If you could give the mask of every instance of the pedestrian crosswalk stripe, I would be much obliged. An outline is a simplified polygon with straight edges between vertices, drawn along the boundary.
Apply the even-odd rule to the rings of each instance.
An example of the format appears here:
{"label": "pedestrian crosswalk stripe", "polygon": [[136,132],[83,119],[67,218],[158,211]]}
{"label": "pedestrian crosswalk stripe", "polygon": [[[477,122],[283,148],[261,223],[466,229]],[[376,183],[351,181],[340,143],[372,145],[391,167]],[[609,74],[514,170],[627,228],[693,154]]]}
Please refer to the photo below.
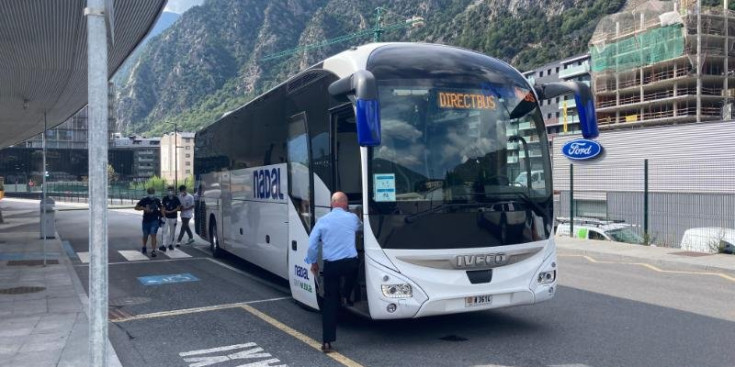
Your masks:
{"label": "pedestrian crosswalk stripe", "polygon": [[170,258],[188,258],[192,256],[188,254],[185,252],[177,249],[175,250],[168,250],[167,252],[163,253]]}
{"label": "pedestrian crosswalk stripe", "polygon": [[119,250],[118,253],[123,256],[126,260],[131,261],[139,261],[150,260],[150,258],[139,251],[135,250]]}
{"label": "pedestrian crosswalk stripe", "polygon": [[[149,256],[150,254],[150,249],[148,255],[144,255],[137,250],[118,250],[117,252],[122,256],[128,261],[138,261],[151,260]],[[173,259],[177,259],[192,258],[192,256],[181,250],[178,249],[174,250],[169,250],[165,252],[157,251],[159,258],[163,258],[167,257]],[[82,264],[88,264],[90,261],[90,252],[77,252],[76,254]]]}

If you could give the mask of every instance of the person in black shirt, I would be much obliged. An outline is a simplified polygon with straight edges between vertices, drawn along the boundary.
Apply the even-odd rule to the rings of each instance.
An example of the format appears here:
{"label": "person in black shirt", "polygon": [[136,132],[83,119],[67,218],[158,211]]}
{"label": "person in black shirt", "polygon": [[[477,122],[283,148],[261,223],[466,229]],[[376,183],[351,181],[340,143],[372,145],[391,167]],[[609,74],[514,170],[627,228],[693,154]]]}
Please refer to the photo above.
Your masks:
{"label": "person in black shirt", "polygon": [[151,187],[147,189],[148,196],[140,200],[134,210],[143,211],[142,231],[143,231],[142,247],[141,252],[146,255],[147,249],[147,242],[149,235],[151,238],[151,244],[152,246],[151,257],[155,257],[157,240],[156,236],[158,231],[162,205],[160,200],[155,197],[155,189]]}
{"label": "person in black shirt", "polygon": [[177,223],[177,215],[181,208],[181,203],[179,199],[175,194],[174,187],[170,185],[167,189],[168,193],[162,200],[163,208],[163,214],[165,218],[165,227],[163,233],[163,237],[162,244],[159,250],[166,252],[166,246],[170,250],[175,250],[173,245],[175,236],[175,231]]}

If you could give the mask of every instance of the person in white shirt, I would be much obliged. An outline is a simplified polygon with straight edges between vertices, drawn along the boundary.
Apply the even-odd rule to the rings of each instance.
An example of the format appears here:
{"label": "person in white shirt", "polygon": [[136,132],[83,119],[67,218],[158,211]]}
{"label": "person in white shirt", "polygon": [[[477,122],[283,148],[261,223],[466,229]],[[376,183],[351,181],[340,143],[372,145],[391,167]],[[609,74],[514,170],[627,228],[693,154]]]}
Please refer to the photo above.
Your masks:
{"label": "person in white shirt", "polygon": [[190,244],[194,242],[193,235],[191,230],[189,226],[189,222],[193,216],[194,202],[194,197],[190,194],[187,193],[185,184],[178,187],[180,192],[179,199],[181,203],[181,211],[180,215],[182,223],[181,229],[179,234],[177,243],[175,247],[180,247],[185,231],[188,236],[187,244]]}

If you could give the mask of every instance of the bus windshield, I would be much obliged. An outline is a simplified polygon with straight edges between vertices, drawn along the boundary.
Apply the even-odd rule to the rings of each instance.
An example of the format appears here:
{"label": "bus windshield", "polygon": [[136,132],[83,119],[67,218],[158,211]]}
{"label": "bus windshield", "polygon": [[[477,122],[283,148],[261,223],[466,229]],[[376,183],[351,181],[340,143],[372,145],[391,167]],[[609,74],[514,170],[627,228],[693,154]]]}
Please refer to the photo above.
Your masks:
{"label": "bus windshield", "polygon": [[[373,182],[372,198],[374,202],[429,201],[433,203],[484,203],[497,201],[499,196],[521,192],[531,197],[549,196],[548,173],[543,159],[548,159],[548,148],[543,135],[544,125],[532,91],[521,87],[489,83],[468,86],[442,85],[425,80],[402,80],[384,83],[379,88],[382,128],[382,145],[373,148],[371,169]],[[538,179],[528,188],[527,181],[519,182],[518,177],[527,178],[529,174]]]}

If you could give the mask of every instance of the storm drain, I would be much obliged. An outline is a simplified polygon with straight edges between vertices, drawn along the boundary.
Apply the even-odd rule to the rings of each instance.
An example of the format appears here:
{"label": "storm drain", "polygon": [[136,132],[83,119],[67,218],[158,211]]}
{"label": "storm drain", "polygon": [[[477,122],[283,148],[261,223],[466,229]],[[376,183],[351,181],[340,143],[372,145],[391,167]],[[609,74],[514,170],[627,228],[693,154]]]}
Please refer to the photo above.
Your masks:
{"label": "storm drain", "polygon": [[672,252],[671,254],[682,256],[695,257],[709,256],[712,254],[699,252],[687,251],[683,251],[681,252]]}
{"label": "storm drain", "polygon": [[8,288],[4,289],[0,289],[0,294],[22,294],[35,293],[40,292],[46,289],[45,287],[22,286],[20,287]]}
{"label": "storm drain", "polygon": [[[10,266],[39,266],[44,264],[44,260],[10,260],[12,261],[8,261],[7,265]],[[47,259],[46,262],[47,265],[55,264],[59,264],[58,260],[51,259]]]}
{"label": "storm drain", "polygon": [[151,299],[146,297],[119,297],[121,298],[110,299],[108,303],[110,307],[111,306],[118,306],[120,307],[125,306],[142,304],[147,303],[151,301]]}
{"label": "storm drain", "polygon": [[439,339],[444,341],[459,342],[467,341],[469,339],[459,336],[455,335],[451,334],[453,335],[449,335],[439,338]]}

